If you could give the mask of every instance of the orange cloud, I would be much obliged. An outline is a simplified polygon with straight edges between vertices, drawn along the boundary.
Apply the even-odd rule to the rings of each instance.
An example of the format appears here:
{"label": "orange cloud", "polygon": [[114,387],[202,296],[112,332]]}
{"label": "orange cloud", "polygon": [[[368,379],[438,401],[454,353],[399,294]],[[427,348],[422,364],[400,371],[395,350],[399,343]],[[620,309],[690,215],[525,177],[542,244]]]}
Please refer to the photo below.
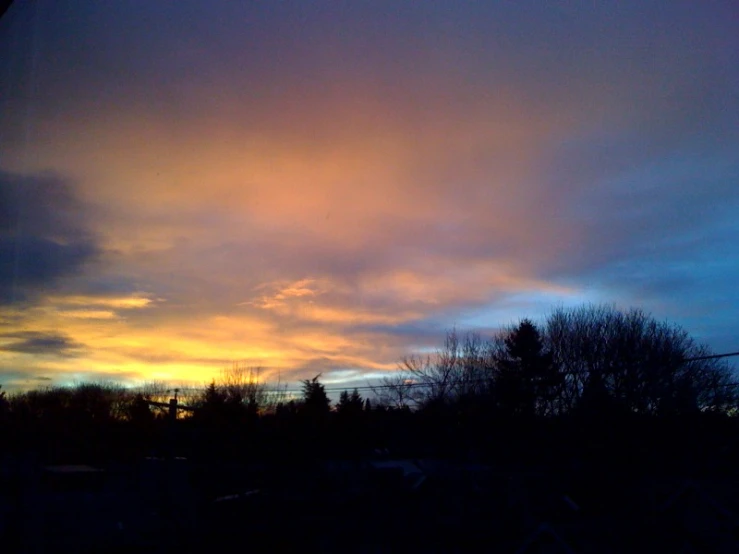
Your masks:
{"label": "orange cloud", "polygon": [[114,297],[76,296],[50,296],[45,299],[45,302],[52,305],[91,306],[99,306],[126,310],[144,308],[150,305],[154,301],[150,298],[143,295],[135,294],[135,295],[123,297]]}
{"label": "orange cloud", "polygon": [[[590,123],[576,100],[559,104],[557,112],[533,102],[512,85],[498,85],[495,74],[480,82],[448,81],[454,72],[425,74],[401,80],[396,87],[380,88],[372,76],[339,75],[325,86],[278,93],[246,94],[256,84],[220,75],[211,87],[198,82],[161,111],[130,101],[83,119],[72,111],[36,122],[37,143],[12,145],[8,152],[9,170],[35,171],[49,167],[76,180],[78,192],[91,207],[93,229],[103,252],[96,267],[87,268],[14,324],[30,330],[61,329],[86,349],[78,359],[56,360],[53,372],[75,374],[81,365],[96,373],[202,382],[232,359],[265,367],[268,380],[281,371],[301,378],[323,368],[385,370],[424,337],[397,338],[393,329],[426,323],[441,333],[447,322],[437,319],[509,294],[540,292],[570,297],[579,291],[547,281],[539,274],[542,263],[577,245],[581,238],[568,224],[550,216],[550,196],[538,186],[547,168],[541,157],[548,144]],[[129,292],[100,296],[85,291],[85,280],[128,282]],[[29,156],[13,155],[27,147]],[[201,108],[183,110],[191,102]]]}

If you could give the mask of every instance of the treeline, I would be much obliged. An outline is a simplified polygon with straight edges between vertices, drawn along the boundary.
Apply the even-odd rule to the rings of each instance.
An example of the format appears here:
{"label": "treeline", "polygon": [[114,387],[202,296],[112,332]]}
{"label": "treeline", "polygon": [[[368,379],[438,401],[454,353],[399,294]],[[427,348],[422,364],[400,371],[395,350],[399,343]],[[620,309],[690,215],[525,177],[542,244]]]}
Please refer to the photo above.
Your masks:
{"label": "treeline", "polygon": [[[556,309],[539,325],[526,318],[486,339],[477,334],[448,332],[444,343],[433,355],[409,355],[364,398],[357,390],[344,392],[333,406],[319,377],[303,381],[301,395],[292,399],[285,386],[267,387],[258,370],[235,364],[194,395],[156,383],[135,390],[112,384],[85,384],[0,395],[0,420],[4,447],[67,463],[148,455],[283,460],[311,457],[362,456],[387,449],[395,455],[476,455],[488,458],[518,460],[607,443],[609,453],[644,447],[656,448],[664,439],[674,445],[661,447],[664,454],[679,443],[695,450],[699,441],[723,441],[734,432],[738,396],[731,367],[695,341],[680,327],[655,320],[640,310],[621,311],[609,306],[585,306],[577,309]],[[173,419],[169,401],[176,395],[183,410]]]}
{"label": "treeline", "polygon": [[476,403],[482,408],[508,418],[554,417],[582,413],[592,416],[627,414],[670,416],[704,412],[732,413],[737,403],[733,372],[725,360],[714,358],[707,347],[696,342],[679,326],[657,321],[639,309],[621,311],[609,306],[585,306],[580,308],[555,310],[539,325],[525,319],[502,330],[486,342],[477,334],[459,335],[453,331],[447,334],[444,346],[433,355],[406,357],[396,374],[385,378],[382,388],[377,389],[381,402],[397,407],[438,408]]}

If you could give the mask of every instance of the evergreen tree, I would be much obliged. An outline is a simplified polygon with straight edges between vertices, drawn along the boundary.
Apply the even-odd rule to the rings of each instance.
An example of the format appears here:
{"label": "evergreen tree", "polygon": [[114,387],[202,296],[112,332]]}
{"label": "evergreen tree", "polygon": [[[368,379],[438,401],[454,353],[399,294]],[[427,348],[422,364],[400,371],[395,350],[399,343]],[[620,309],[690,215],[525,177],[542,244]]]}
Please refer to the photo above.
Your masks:
{"label": "evergreen tree", "polygon": [[532,417],[536,415],[543,415],[551,411],[552,394],[561,380],[561,376],[554,365],[550,354],[545,351],[540,332],[532,321],[524,319],[515,327],[509,330],[500,343],[497,358],[497,373],[495,381],[495,390],[499,408],[508,415],[524,417]]}
{"label": "evergreen tree", "polygon": [[9,410],[9,403],[6,397],[6,392],[1,390],[3,385],[0,385],[0,417],[3,417]]}
{"label": "evergreen tree", "polygon": [[218,386],[213,379],[208,385],[200,398],[197,402],[198,408],[195,417],[199,420],[212,424],[218,423],[219,424],[224,423],[226,419],[226,405],[227,399],[226,395]]}
{"label": "evergreen tree", "polygon": [[219,388],[213,379],[206,388],[202,398],[202,404],[204,408],[215,408],[222,407],[226,401],[226,396]]}
{"label": "evergreen tree", "polygon": [[330,400],[327,395],[323,384],[318,381],[320,374],[312,379],[307,379],[302,381],[303,391],[303,402],[302,409],[305,414],[311,416],[322,416],[328,413],[330,408]]}
{"label": "evergreen tree", "polygon": [[364,407],[364,402],[356,387],[350,395],[345,389],[340,395],[339,403],[337,405],[337,411],[339,414],[354,415],[361,413]]}

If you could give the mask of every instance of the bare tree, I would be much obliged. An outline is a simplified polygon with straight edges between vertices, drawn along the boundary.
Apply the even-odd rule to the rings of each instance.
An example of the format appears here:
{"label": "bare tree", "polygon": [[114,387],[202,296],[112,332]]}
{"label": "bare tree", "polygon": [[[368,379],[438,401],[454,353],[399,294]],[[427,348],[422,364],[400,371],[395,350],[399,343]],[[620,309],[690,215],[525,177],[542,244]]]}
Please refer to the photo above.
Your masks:
{"label": "bare tree", "polygon": [[597,388],[606,391],[611,401],[625,409],[639,413],[654,414],[682,413],[702,409],[723,409],[734,402],[733,390],[726,386],[730,379],[730,371],[725,363],[715,360],[689,360],[706,355],[710,351],[692,339],[686,331],[678,326],[657,321],[641,310],[633,309],[623,312],[611,306],[587,305],[576,309],[556,309],[547,319],[544,326],[545,340],[555,362],[566,375],[564,385],[559,391],[558,400],[564,411],[574,408],[587,390]]}
{"label": "bare tree", "polygon": [[478,333],[467,333],[461,336],[453,329],[446,333],[444,345],[431,355],[412,354],[402,358],[395,373],[382,379],[380,385],[373,387],[373,391],[380,404],[399,408],[448,404],[463,398],[467,398],[482,394],[489,389],[492,378],[493,350],[490,344],[482,339]]}
{"label": "bare tree", "polygon": [[288,384],[281,381],[281,374],[278,373],[277,380],[275,384],[264,389],[264,399],[262,405],[262,413],[275,413],[279,407],[287,403],[290,399],[290,395],[288,392]]}
{"label": "bare tree", "polygon": [[[658,321],[640,309],[621,311],[606,305],[588,305],[572,309],[555,309],[545,320],[540,328],[527,321],[526,329],[516,326],[505,328],[487,342],[472,332],[461,336],[454,330],[449,331],[441,348],[429,355],[411,354],[400,361],[397,372],[385,378],[373,391],[381,404],[398,407],[460,404],[461,400],[472,400],[472,404],[483,410],[492,404],[500,406],[501,395],[527,397],[525,412],[541,415],[555,415],[570,412],[586,403],[599,409],[616,409],[645,414],[664,415],[709,410],[727,411],[736,407],[737,397],[735,389],[730,386],[731,370],[723,361],[705,358],[711,351],[693,340],[686,331],[678,326]],[[525,329],[530,339],[521,341]]]}
{"label": "bare tree", "polygon": [[466,333],[463,338],[461,350],[462,356],[457,360],[460,366],[458,383],[456,389],[457,396],[478,396],[490,393],[495,374],[495,361],[493,341],[485,340],[477,333]]}
{"label": "bare tree", "polygon": [[399,370],[382,378],[378,385],[369,385],[375,398],[375,406],[397,409],[404,409],[412,407],[416,404],[416,400],[413,394],[414,382],[409,375],[404,373]]}
{"label": "bare tree", "polygon": [[233,362],[231,367],[223,370],[217,383],[222,389],[225,394],[228,401],[236,403],[243,403],[255,412],[263,408],[266,402],[266,384],[262,381],[261,376],[262,371],[261,367],[248,366],[243,363]]}
{"label": "bare tree", "polygon": [[417,404],[424,405],[432,403],[443,404],[457,400],[462,397],[476,395],[488,389],[492,378],[492,350],[489,343],[484,342],[478,334],[468,333],[461,337],[454,329],[446,333],[444,345],[432,355],[423,356],[417,355],[405,356],[400,363],[400,373],[405,374],[407,379],[413,382],[415,386],[413,396]]}

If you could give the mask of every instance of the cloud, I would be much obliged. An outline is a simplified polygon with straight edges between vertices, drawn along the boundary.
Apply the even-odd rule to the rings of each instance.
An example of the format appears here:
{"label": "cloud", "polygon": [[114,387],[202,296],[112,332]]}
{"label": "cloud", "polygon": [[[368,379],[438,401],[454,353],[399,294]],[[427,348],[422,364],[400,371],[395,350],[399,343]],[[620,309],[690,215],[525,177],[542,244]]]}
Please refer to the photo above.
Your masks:
{"label": "cloud", "polygon": [[[550,168],[550,180],[547,187],[551,194],[561,191],[563,196],[552,199],[568,227],[574,231],[569,247],[544,267],[544,276],[555,279],[590,280],[605,285],[642,291],[647,296],[655,296],[697,283],[701,274],[717,260],[735,260],[734,247],[730,238],[737,230],[734,214],[739,206],[739,188],[729,185],[739,179],[739,165],[727,145],[704,148],[681,148],[650,154],[644,152],[659,142],[654,138],[633,133],[616,137],[607,135],[586,137],[569,147]],[[731,143],[739,146],[739,132]],[[559,183],[566,181],[568,187],[563,191]],[[713,272],[713,278],[720,278],[723,272]]]}
{"label": "cloud", "polygon": [[141,381],[141,376],[134,373],[120,372],[114,375],[107,372],[85,371],[61,371],[57,368],[42,368],[38,366],[32,368],[20,370],[11,369],[0,365],[0,383],[5,391],[9,392],[20,391],[42,387],[65,386],[73,386],[83,382],[129,384]]}
{"label": "cloud", "polygon": [[[46,302],[53,305],[88,306],[98,306],[121,310],[139,309],[148,307],[155,301],[144,295],[138,294],[134,294],[130,296],[109,297],[97,296],[53,296],[46,298]],[[162,302],[162,299],[157,300]]]}
{"label": "cloud", "polygon": [[67,182],[53,175],[18,175],[0,171],[0,267],[0,303],[10,303],[24,300],[41,290],[49,289],[62,278],[81,270],[86,263],[94,259],[98,251],[93,235],[85,225],[85,213],[84,208]]}
{"label": "cloud", "polygon": [[19,371],[7,368],[0,365],[0,385],[2,385],[2,390],[11,393],[16,391],[25,390],[42,386],[47,386],[53,382],[53,378],[43,375],[39,375],[37,369],[31,369]]}
{"label": "cloud", "polygon": [[101,320],[106,320],[115,319],[117,316],[115,312],[108,310],[66,310],[62,311],[59,311],[59,315],[66,318]]}
{"label": "cloud", "polygon": [[292,283],[284,281],[280,281],[261,284],[253,288],[256,291],[268,291],[264,294],[260,295],[257,299],[241,302],[237,305],[250,306],[255,306],[264,309],[274,309],[286,307],[290,300],[308,297],[313,298],[325,292],[326,282],[319,285],[316,279],[302,279]]}
{"label": "cloud", "polygon": [[[0,233],[0,302],[27,299],[26,310],[0,315],[11,327],[63,333],[86,347],[85,366],[99,373],[203,380],[232,358],[300,379],[321,371],[338,377],[387,370],[409,349],[434,347],[453,324],[489,331],[520,316],[538,316],[555,303],[604,300],[643,305],[698,330],[714,344],[726,344],[736,321],[737,229],[739,120],[736,38],[728,6],[622,1],[617,7],[576,2],[533,7],[524,3],[356,3],[334,11],[319,3],[220,3],[105,7],[58,1],[36,22],[43,41],[34,47],[26,24],[0,37],[0,46],[20,52],[12,69],[24,76],[6,87],[0,147],[10,173],[2,174],[2,221],[13,221]],[[72,359],[36,371],[73,372]],[[46,168],[74,177],[74,184],[42,172]]]}
{"label": "cloud", "polygon": [[83,345],[73,340],[67,335],[60,333],[48,333],[33,331],[20,331],[0,334],[0,351],[12,353],[38,355],[65,356],[75,356],[82,354]]}

